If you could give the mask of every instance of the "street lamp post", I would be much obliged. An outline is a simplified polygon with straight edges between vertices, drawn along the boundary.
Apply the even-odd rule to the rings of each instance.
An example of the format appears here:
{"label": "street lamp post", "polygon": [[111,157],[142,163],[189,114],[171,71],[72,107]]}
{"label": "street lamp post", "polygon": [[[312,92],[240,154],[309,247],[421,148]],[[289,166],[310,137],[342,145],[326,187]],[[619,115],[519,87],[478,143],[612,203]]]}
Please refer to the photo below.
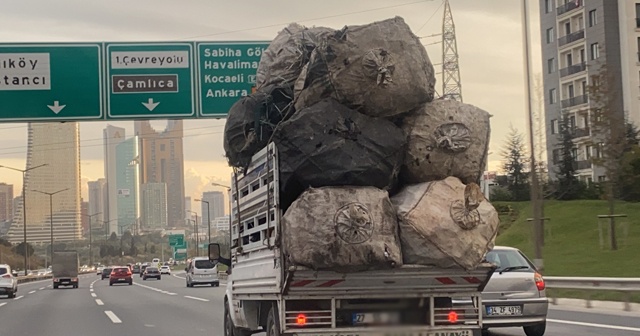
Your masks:
{"label": "street lamp post", "polygon": [[22,192],[23,214],[23,234],[24,256],[24,275],[27,276],[28,272],[28,259],[27,236],[27,232],[26,225],[27,227],[26,206],[26,185],[25,180],[26,172],[48,165],[49,164],[43,164],[23,170],[6,166],[0,165],[0,168],[4,168],[20,172],[22,173]]}
{"label": "street lamp post", "polygon": [[90,260],[89,264],[91,268],[93,264],[92,259],[93,261],[92,244],[92,221],[93,217],[98,215],[102,214],[102,212],[98,212],[98,213],[90,215],[83,215],[89,217],[89,256]]}
{"label": "street lamp post", "polygon": [[53,228],[53,196],[59,193],[69,190],[71,188],[64,188],[66,189],[59,190],[55,192],[45,192],[38,190],[32,189],[31,191],[40,193],[49,196],[50,202],[50,248],[51,252],[50,257],[50,265],[54,264],[53,263],[53,245],[54,241]]}
{"label": "street lamp post", "polygon": [[198,243],[199,245],[198,228],[198,222],[197,224],[198,215],[196,212],[192,211],[187,211],[195,215],[195,219],[194,223],[195,231],[196,249],[196,256],[199,256],[199,248]]}
{"label": "street lamp post", "polygon": [[210,209],[210,205],[209,201],[207,201],[200,199],[195,199],[195,201],[205,203],[207,204],[208,226],[208,242],[210,245],[211,241],[211,226]]}

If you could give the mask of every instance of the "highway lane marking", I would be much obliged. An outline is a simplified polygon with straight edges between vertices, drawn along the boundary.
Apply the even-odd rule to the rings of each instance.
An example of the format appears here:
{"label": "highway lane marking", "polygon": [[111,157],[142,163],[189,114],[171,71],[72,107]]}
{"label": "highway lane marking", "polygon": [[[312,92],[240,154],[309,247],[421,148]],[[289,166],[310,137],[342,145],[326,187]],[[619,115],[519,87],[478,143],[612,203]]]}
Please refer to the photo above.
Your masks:
{"label": "highway lane marking", "polygon": [[550,319],[545,320],[548,322],[554,323],[574,325],[581,326],[597,328],[612,329],[616,330],[631,331],[640,332],[640,328],[632,327],[621,326],[609,325],[591,323],[572,321]]}
{"label": "highway lane marking", "polygon": [[28,292],[28,294],[32,294],[36,292],[36,290],[35,290]]}
{"label": "highway lane marking", "polygon": [[113,323],[122,323],[122,321],[111,311],[105,311],[105,314],[110,318]]}
{"label": "highway lane marking", "polygon": [[104,305],[103,301],[99,299],[95,299],[96,303],[99,305]]}
{"label": "highway lane marking", "polygon": [[183,297],[187,298],[200,301],[208,302],[210,300],[201,298],[189,296],[185,296]]}
{"label": "highway lane marking", "polygon": [[6,306],[6,302],[2,303],[0,303],[0,307],[4,306],[5,304]]}
{"label": "highway lane marking", "polygon": [[43,287],[39,288],[39,290],[44,290],[45,288],[46,287]]}
{"label": "highway lane marking", "polygon": [[94,293],[91,293],[91,296],[95,298],[96,297],[98,296]]}
{"label": "highway lane marking", "polygon": [[18,300],[24,297],[25,296],[19,296],[13,299],[14,300]]}
{"label": "highway lane marking", "polygon": [[93,292],[95,290],[92,288],[90,288],[90,292]]}

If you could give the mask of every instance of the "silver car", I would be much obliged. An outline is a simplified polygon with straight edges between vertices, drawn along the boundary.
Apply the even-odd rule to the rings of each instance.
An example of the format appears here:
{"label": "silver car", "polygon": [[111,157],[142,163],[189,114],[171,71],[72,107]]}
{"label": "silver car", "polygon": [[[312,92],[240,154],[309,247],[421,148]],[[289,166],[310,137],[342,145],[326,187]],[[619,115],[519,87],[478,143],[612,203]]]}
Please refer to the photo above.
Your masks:
{"label": "silver car", "polygon": [[520,250],[511,247],[497,246],[487,254],[486,260],[496,265],[496,270],[487,284],[482,294],[483,306],[483,325],[485,329],[501,327],[523,327],[526,336],[543,336],[546,328],[546,320],[548,309],[548,300],[545,294],[545,285],[543,277],[537,271],[533,264]]}
{"label": "silver car", "polygon": [[5,264],[0,264],[0,295],[8,295],[8,298],[15,298],[18,288],[17,278],[12,274],[10,266]]}

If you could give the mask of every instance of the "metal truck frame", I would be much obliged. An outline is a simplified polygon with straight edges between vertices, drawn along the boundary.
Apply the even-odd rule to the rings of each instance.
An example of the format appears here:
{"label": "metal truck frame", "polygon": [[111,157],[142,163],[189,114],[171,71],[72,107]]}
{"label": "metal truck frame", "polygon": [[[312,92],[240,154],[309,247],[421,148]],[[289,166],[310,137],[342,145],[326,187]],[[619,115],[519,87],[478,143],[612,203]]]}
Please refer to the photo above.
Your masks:
{"label": "metal truck frame", "polygon": [[[407,265],[394,269],[343,274],[325,271],[317,271],[288,264],[280,243],[283,229],[280,223],[282,214],[279,205],[279,186],[278,153],[273,143],[257,153],[244,173],[234,174],[231,195],[230,245],[231,250],[229,274],[224,303],[225,336],[245,336],[265,331],[268,336],[291,335],[307,336],[370,335],[435,336],[465,336],[480,335],[482,325],[481,292],[495,269],[491,264],[483,264],[474,271],[413,265]],[[385,327],[378,324],[398,315],[412,321],[411,325]],[[465,298],[471,303],[465,307],[453,307],[452,300]],[[219,244],[210,244],[210,259],[218,260],[211,248],[219,250]]]}

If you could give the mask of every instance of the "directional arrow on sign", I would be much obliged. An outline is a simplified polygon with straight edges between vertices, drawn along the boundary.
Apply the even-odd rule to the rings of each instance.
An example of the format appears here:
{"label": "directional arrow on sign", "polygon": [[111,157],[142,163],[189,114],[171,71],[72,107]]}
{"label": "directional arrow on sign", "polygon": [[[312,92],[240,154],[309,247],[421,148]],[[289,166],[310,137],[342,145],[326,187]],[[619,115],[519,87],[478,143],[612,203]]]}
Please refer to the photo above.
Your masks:
{"label": "directional arrow on sign", "polygon": [[47,105],[49,109],[55,113],[56,114],[57,114],[61,111],[67,106],[65,105],[59,105],[59,101],[54,101],[54,104],[52,105]]}
{"label": "directional arrow on sign", "polygon": [[161,102],[155,102],[154,103],[153,98],[149,98],[147,103],[143,102],[142,103],[149,111],[153,111],[160,103]]}

